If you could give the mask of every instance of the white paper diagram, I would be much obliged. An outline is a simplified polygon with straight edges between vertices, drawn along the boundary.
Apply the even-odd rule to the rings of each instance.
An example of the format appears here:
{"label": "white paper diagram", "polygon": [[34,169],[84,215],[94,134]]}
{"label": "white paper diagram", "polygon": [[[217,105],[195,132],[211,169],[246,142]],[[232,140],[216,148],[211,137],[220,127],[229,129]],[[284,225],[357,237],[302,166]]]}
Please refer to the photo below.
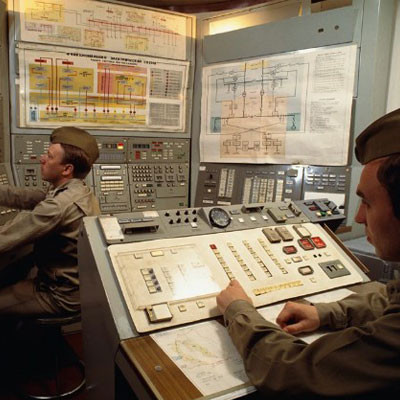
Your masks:
{"label": "white paper diagram", "polygon": [[76,125],[89,127],[139,130],[181,131],[185,130],[185,110],[188,62],[158,59],[140,56],[133,56],[103,52],[96,52],[91,50],[60,48],[56,51],[52,48],[41,47],[23,48],[19,49],[20,81],[20,126],[33,127],[49,127],[63,125]]}
{"label": "white paper diagram", "polygon": [[225,328],[215,321],[209,321],[204,323],[196,324],[185,328],[181,328],[162,332],[150,335],[152,338],[175,363],[203,395],[210,395],[230,388],[248,383],[248,379],[245,372],[243,362],[239,354],[233,344]]}
{"label": "white paper diagram", "polygon": [[233,63],[215,65],[204,68],[202,94],[201,161],[206,162],[269,163],[288,164],[292,163],[322,165],[343,165],[347,163],[349,142],[351,107],[354,81],[356,45],[348,45],[340,47],[307,50],[274,56]]}
{"label": "white paper diagram", "polygon": [[163,12],[158,12],[141,8],[137,8],[98,1],[86,0],[18,0],[17,14],[20,20],[20,40],[30,42],[51,44],[137,54],[183,60],[187,57],[186,47],[187,40],[192,34],[192,21],[190,17]]}

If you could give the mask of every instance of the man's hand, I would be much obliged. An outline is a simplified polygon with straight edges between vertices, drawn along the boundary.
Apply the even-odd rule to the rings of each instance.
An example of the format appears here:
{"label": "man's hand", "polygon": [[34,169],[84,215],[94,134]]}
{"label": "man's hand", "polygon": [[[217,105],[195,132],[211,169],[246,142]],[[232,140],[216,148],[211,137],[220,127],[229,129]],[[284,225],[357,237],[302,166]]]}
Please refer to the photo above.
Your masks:
{"label": "man's hand", "polygon": [[219,311],[223,314],[227,308],[233,301],[238,300],[244,300],[252,304],[251,298],[249,298],[240,284],[237,280],[231,280],[227,288],[222,291],[216,298]]}
{"label": "man's hand", "polygon": [[285,331],[291,334],[297,334],[303,332],[311,332],[319,328],[320,324],[320,319],[316,307],[311,305],[302,304],[294,302],[288,301],[276,319],[277,324]]}

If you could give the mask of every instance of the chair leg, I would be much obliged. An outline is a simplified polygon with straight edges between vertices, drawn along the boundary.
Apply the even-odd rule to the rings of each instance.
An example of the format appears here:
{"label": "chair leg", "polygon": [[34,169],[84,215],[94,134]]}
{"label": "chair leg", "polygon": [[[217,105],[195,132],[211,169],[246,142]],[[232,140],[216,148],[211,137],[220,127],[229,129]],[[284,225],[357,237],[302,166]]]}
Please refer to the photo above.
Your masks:
{"label": "chair leg", "polygon": [[[39,394],[37,390],[23,390],[21,394],[26,398],[30,399],[45,400],[62,399],[76,393],[84,387],[85,381],[84,364],[77,358],[70,347],[66,342],[61,332],[61,327],[46,327],[44,331],[45,334],[43,338],[44,345],[48,350],[53,359],[51,363],[53,368],[50,377],[41,376],[35,377],[33,383],[39,384],[42,389]],[[68,367],[74,368],[79,375],[79,383],[72,388],[64,389],[66,382],[62,375]],[[66,366],[65,362],[71,364]]]}

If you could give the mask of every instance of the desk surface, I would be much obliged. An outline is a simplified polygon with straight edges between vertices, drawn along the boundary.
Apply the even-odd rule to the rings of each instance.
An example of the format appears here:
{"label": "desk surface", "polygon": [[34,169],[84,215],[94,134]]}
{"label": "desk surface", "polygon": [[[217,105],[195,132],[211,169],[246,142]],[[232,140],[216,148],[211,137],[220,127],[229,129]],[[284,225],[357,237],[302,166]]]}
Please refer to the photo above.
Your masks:
{"label": "desk surface", "polygon": [[125,340],[121,342],[121,346],[125,354],[144,379],[156,398],[168,400],[189,400],[201,398],[202,394],[200,392],[183,373],[153,340],[149,335],[137,338]]}
{"label": "desk surface", "polygon": [[[176,365],[163,351],[149,335],[143,336],[122,341],[121,346],[123,354],[144,380],[152,393],[154,394],[154,398],[166,400],[192,400],[204,397],[201,393],[191,382]],[[363,293],[382,290],[385,286],[378,282],[368,282],[361,285],[357,285],[350,288],[352,290],[359,293]],[[241,387],[236,387],[231,390],[239,389]]]}

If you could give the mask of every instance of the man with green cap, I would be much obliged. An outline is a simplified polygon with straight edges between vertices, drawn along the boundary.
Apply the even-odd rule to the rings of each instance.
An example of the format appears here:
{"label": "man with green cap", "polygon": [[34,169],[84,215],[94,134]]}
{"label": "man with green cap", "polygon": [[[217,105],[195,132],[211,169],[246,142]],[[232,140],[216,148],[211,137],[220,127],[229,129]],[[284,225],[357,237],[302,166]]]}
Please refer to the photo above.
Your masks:
{"label": "man with green cap", "polygon": [[[237,281],[233,281],[217,296],[217,305],[224,317],[229,334],[244,360],[246,371],[252,383],[264,394],[304,398],[373,398],[384,395],[395,395],[400,393],[400,279],[388,283],[384,293],[354,294],[339,302],[308,305],[289,301],[278,316],[275,325],[265,320],[251,304],[251,300]],[[356,194],[362,199],[355,221],[365,225],[367,238],[375,248],[377,255],[385,260],[400,261],[400,108],[375,121],[360,134],[356,141],[356,157],[364,166]],[[307,345],[294,335],[304,332],[311,332],[321,327],[334,331]]]}
{"label": "man with green cap", "polygon": [[47,153],[40,158],[42,179],[51,183],[47,191],[26,189],[4,185],[0,186],[0,204],[23,210],[12,220],[0,227],[0,254],[30,243],[34,246],[33,257],[37,272],[36,277],[24,279],[0,289],[0,316],[37,315],[49,314],[58,315],[79,312],[80,308],[79,291],[79,278],[77,256],[77,243],[79,226],[83,217],[100,214],[97,200],[83,180],[90,171],[92,165],[99,156],[98,146],[94,137],[84,130],[73,127],[62,127],[54,130],[50,138],[51,143]]}

